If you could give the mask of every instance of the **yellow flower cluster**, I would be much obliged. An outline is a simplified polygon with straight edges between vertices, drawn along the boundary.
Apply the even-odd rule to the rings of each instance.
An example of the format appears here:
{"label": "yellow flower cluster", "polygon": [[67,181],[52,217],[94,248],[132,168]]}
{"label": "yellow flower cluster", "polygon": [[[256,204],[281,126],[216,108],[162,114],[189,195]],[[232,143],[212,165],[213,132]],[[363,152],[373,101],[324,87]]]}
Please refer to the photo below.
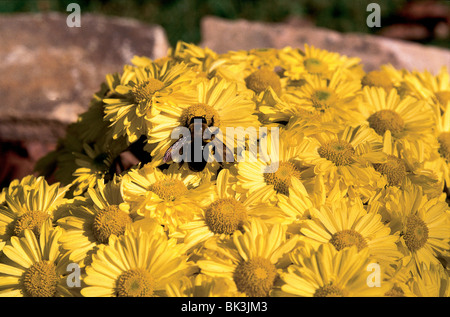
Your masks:
{"label": "yellow flower cluster", "polygon": [[[313,47],[232,51],[222,54],[181,41],[162,59],[135,56],[122,72],[108,75],[86,111],[71,125],[55,151],[43,158],[36,167],[42,174],[13,181],[0,195],[0,296],[60,296],[113,297],[162,296],[182,297],[345,296],[419,296],[446,297],[450,295],[450,78],[445,67],[436,75],[425,72],[398,70],[388,64],[366,73],[360,60]],[[234,145],[220,143],[225,153],[232,152],[234,160],[218,161],[175,162],[168,154],[177,144],[186,149],[196,144],[172,137],[177,128],[184,128],[195,134],[195,119],[201,119],[202,133],[216,127],[229,139],[229,127],[248,134],[243,140],[233,134]],[[221,138],[211,136],[202,139],[202,150]],[[212,155],[223,151],[218,145]]]}

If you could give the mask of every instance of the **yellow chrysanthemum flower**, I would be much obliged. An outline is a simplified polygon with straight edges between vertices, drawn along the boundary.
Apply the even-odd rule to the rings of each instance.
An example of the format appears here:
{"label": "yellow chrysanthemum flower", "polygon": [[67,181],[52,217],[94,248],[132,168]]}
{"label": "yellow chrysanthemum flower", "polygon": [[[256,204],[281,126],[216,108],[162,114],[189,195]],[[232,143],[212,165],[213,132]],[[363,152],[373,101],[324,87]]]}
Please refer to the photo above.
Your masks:
{"label": "yellow chrysanthemum flower", "polygon": [[[309,166],[309,174],[315,175],[322,174],[326,187],[326,191],[330,191],[337,183],[341,190],[347,190],[349,195],[353,197],[359,197],[364,200],[366,200],[373,195],[377,188],[375,173],[372,163],[384,163],[386,160],[386,154],[382,152],[383,145],[380,137],[371,129],[363,125],[355,127],[349,127],[336,133],[326,132],[308,140],[313,144],[312,149],[314,150],[299,154],[299,158],[305,165]],[[304,172],[307,174],[308,170]]]}
{"label": "yellow chrysanthemum flower", "polygon": [[86,269],[86,275],[83,280],[86,286],[81,289],[81,294],[86,297],[145,297],[166,296],[166,286],[170,283],[191,271],[187,258],[183,253],[181,247],[172,239],[168,239],[164,233],[155,229],[155,231],[128,230],[120,237],[112,236],[107,245],[103,245],[93,256],[92,262]]}
{"label": "yellow chrysanthemum flower", "polygon": [[270,87],[279,95],[282,95],[285,91],[287,83],[287,79],[283,74],[284,69],[282,62],[279,58],[278,50],[267,48],[261,48],[259,49],[231,51],[220,55],[220,59],[213,65],[214,75],[218,78],[223,78],[229,81],[236,83],[239,91],[250,93],[249,96],[255,100],[259,100],[263,92]]}
{"label": "yellow chrysanthemum flower", "polygon": [[441,265],[431,265],[431,268],[425,268],[421,270],[421,274],[415,275],[413,279],[409,284],[412,291],[416,296],[421,297],[450,297],[450,279],[448,274],[444,270]]}
{"label": "yellow chrysanthemum flower", "polygon": [[447,66],[443,66],[437,75],[433,75],[428,71],[421,72],[415,71],[409,73],[404,76],[404,83],[406,87],[407,93],[417,98],[431,103],[440,107],[441,111],[444,111],[450,101],[450,77]]}
{"label": "yellow chrysanthemum flower", "polygon": [[302,174],[304,167],[298,158],[301,153],[312,151],[311,143],[304,141],[302,135],[294,131],[282,130],[278,133],[274,132],[269,132],[265,137],[261,138],[259,152],[254,154],[250,149],[246,152],[243,160],[236,165],[237,180],[237,184],[240,189],[250,195],[255,195],[259,197],[260,201],[267,201],[274,204],[278,201],[280,195],[289,196],[289,190],[292,186],[296,186],[306,194],[306,190],[302,181]]}
{"label": "yellow chrysanthemum flower", "polygon": [[360,251],[354,246],[338,251],[330,244],[323,244],[316,250],[309,248],[299,248],[290,254],[292,264],[280,275],[284,283],[281,287],[284,296],[317,297],[371,297],[382,296],[386,291],[389,284],[383,282],[383,275],[382,266],[379,273],[381,277],[375,277],[375,281],[371,280],[374,285],[369,283],[371,271],[371,265],[378,265],[370,259],[369,251],[367,248]]}
{"label": "yellow chrysanthemum flower", "polygon": [[203,208],[201,213],[194,220],[179,226],[180,232],[172,236],[183,237],[183,242],[187,249],[200,246],[206,241],[216,235],[222,239],[230,238],[233,233],[239,230],[243,230],[245,224],[254,217],[262,220],[270,224],[282,222],[283,219],[279,209],[268,205],[262,202],[257,194],[247,196],[235,190],[236,178],[227,170],[225,169],[220,171],[215,186],[214,198],[211,203]]}
{"label": "yellow chrysanthemum flower", "polygon": [[297,238],[286,239],[286,228],[279,224],[269,227],[260,220],[254,218],[244,229],[244,233],[236,230],[231,240],[220,240],[214,243],[212,241],[206,246],[207,250],[203,256],[197,263],[203,273],[209,276],[226,278],[230,281],[234,282],[235,290],[249,297],[263,297],[270,296],[279,276],[279,269],[286,267],[288,263],[286,256],[297,244]]}
{"label": "yellow chrysanthemum flower", "polygon": [[191,70],[198,74],[199,78],[203,77],[206,78],[214,76],[215,73],[213,71],[219,61],[220,64],[219,54],[208,48],[202,48],[196,45],[188,43],[182,41],[178,41],[174,49],[170,51],[166,58],[169,58],[177,63],[183,63],[187,65]]}
{"label": "yellow chrysanthemum flower", "polygon": [[[207,82],[203,82],[198,85],[196,90],[197,96],[195,102],[189,103],[180,103],[160,113],[151,120],[153,126],[152,130],[149,134],[149,144],[158,144],[152,149],[151,153],[155,162],[161,162],[164,155],[171,145],[173,145],[177,140],[172,139],[172,133],[175,128],[180,127],[191,128],[195,118],[202,118],[208,127],[215,127],[219,129],[223,136],[222,142],[226,144],[227,133],[226,129],[235,128],[241,128],[246,129],[250,127],[256,129],[261,126],[256,115],[256,107],[253,101],[238,92],[236,84],[223,80],[218,80],[214,78]],[[219,168],[215,161],[207,165],[216,170]],[[236,134],[229,137],[235,138]],[[234,148],[230,149],[235,153]],[[205,141],[210,139],[205,137]]]}
{"label": "yellow chrysanthemum flower", "polygon": [[369,127],[373,129],[379,136],[386,137],[386,134],[390,134],[395,147],[409,155],[419,162],[429,159],[432,152],[434,118],[429,106],[426,102],[418,100],[410,96],[400,97],[395,88],[388,91],[378,87],[364,87],[363,92],[364,96],[363,100],[360,104],[360,110],[364,117]]}
{"label": "yellow chrysanthemum flower", "polygon": [[164,226],[169,234],[175,232],[179,226],[193,220],[201,211],[201,207],[206,204],[212,199],[213,193],[209,180],[204,180],[196,175],[190,174],[183,170],[178,169],[174,164],[164,171],[156,168],[151,162],[140,168],[133,169],[123,177],[122,186],[122,191],[125,202],[129,204],[132,212],[142,216],[154,219]]}
{"label": "yellow chrysanthemum flower", "polygon": [[68,201],[64,196],[69,187],[63,187],[58,183],[50,185],[43,177],[36,177],[31,175],[25,177],[20,181],[14,181],[5,192],[5,201],[0,207],[0,237],[2,242],[9,241],[13,236],[22,237],[26,229],[32,230],[35,235],[39,237],[42,224],[47,220],[55,221],[61,216],[63,207]]}
{"label": "yellow chrysanthemum flower", "polygon": [[119,153],[110,149],[105,149],[100,147],[96,143],[92,147],[85,143],[83,146],[83,151],[70,153],[70,157],[67,158],[74,161],[76,168],[72,174],[71,191],[72,189],[74,196],[81,195],[89,189],[94,187],[99,180],[108,180],[115,176],[115,165],[114,167],[115,159],[118,157]]}
{"label": "yellow chrysanthemum flower", "polygon": [[307,74],[316,75],[324,79],[330,79],[333,73],[339,68],[343,68],[345,71],[347,76],[351,78],[351,73],[356,72],[361,75],[362,71],[358,67],[360,60],[359,58],[355,57],[350,58],[339,54],[335,52],[331,52],[326,50],[317,48],[311,45],[305,44],[303,50],[295,49],[288,47],[280,50],[280,60],[282,60],[286,68],[283,74],[291,79],[289,80],[301,80],[304,75]]}
{"label": "yellow chrysanthemum flower", "polygon": [[403,257],[393,265],[385,266],[386,282],[390,284],[390,289],[383,295],[386,297],[414,297],[418,296],[411,291],[410,283],[412,282],[414,276],[411,270],[410,257]]}
{"label": "yellow chrysanthemum flower", "polygon": [[422,188],[411,184],[408,188],[394,192],[389,193],[387,197],[378,200],[384,204],[383,219],[388,224],[391,229],[393,234],[400,233],[399,247],[401,252],[406,256],[411,256],[411,262],[419,271],[422,267],[422,263],[428,267],[432,264],[440,264],[438,257],[449,249],[450,233],[450,216],[448,204],[437,197],[430,199],[424,194]]}
{"label": "yellow chrysanthemum flower", "polygon": [[127,136],[129,142],[133,143],[142,136],[147,136],[152,127],[150,119],[157,115],[163,108],[170,107],[170,103],[186,103],[191,101],[195,90],[195,73],[191,72],[187,66],[181,63],[169,66],[169,62],[167,62],[161,67],[154,63],[144,68],[137,67],[130,69],[125,69],[123,76],[128,79],[122,81],[125,83],[115,86],[114,93],[102,100],[106,104],[104,120],[111,122],[113,129],[113,138],[117,138],[121,136]]}
{"label": "yellow chrysanthemum flower", "polygon": [[58,220],[57,224],[65,230],[60,240],[65,249],[71,252],[70,260],[84,265],[90,261],[90,257],[97,249],[100,244],[107,244],[111,236],[119,236],[124,234],[126,227],[136,221],[142,218],[134,214],[130,214],[129,205],[123,201],[120,186],[120,179],[116,178],[107,183],[102,179],[98,180],[93,188],[89,188],[85,196],[80,198],[72,204],[69,215],[67,215]]}
{"label": "yellow chrysanthemum flower", "polygon": [[10,243],[4,247],[3,252],[5,257],[0,264],[0,296],[9,297],[70,297],[79,295],[79,288],[75,286],[70,288],[67,278],[69,274],[68,266],[71,262],[69,261],[68,254],[62,251],[58,240],[63,231],[59,227],[53,228],[50,221],[45,221],[39,229],[40,234],[37,237],[33,230],[29,229],[25,229],[21,238],[15,236],[11,238]]}
{"label": "yellow chrysanthemum flower", "polygon": [[436,158],[425,162],[424,166],[435,171],[439,179],[445,181],[447,188],[450,188],[450,104],[449,102],[443,113],[436,108],[436,127],[434,131],[438,144],[438,146]]}
{"label": "yellow chrysanthemum flower", "polygon": [[392,263],[402,257],[402,254],[398,251],[396,243],[399,239],[398,234],[392,234],[390,228],[382,222],[382,215],[378,213],[376,207],[369,206],[367,210],[359,200],[351,201],[345,199],[330,206],[323,206],[318,209],[313,209],[310,211],[312,219],[304,221],[300,226],[300,233],[304,236],[304,240],[311,244],[316,248],[322,244],[331,244],[339,251],[347,247],[356,245],[359,251],[368,248],[370,256],[375,260],[379,262]]}
{"label": "yellow chrysanthemum flower", "polygon": [[421,163],[414,159],[414,156],[408,154],[409,152],[397,147],[390,133],[386,133],[384,139],[383,152],[387,154],[387,159],[385,163],[374,163],[373,166],[381,178],[377,182],[379,187],[387,190],[388,191],[393,187],[397,187],[401,189],[408,187],[411,183],[422,187],[427,196],[431,198],[441,196],[443,192],[444,183],[440,177],[442,177],[439,172],[429,165],[427,169],[425,163]]}
{"label": "yellow chrysanthemum flower", "polygon": [[371,71],[365,74],[361,80],[362,87],[382,87],[385,91],[389,92],[391,89],[396,88],[400,95],[403,96],[403,89],[402,91],[404,77],[408,72],[405,70],[399,70],[394,67],[390,64],[381,65],[379,69]]}
{"label": "yellow chrysanthemum flower", "polygon": [[166,290],[168,296],[171,297],[234,297],[243,296],[238,292],[229,290],[233,288],[233,286],[231,282],[225,278],[219,278],[210,276],[200,273],[201,274],[196,274],[190,277],[184,276],[178,280],[167,285]]}
{"label": "yellow chrysanthemum flower", "polygon": [[305,83],[296,90],[292,90],[281,98],[281,102],[272,97],[272,102],[266,102],[268,106],[260,105],[260,111],[264,114],[268,115],[272,112],[282,112],[288,120],[292,117],[301,116],[303,112],[314,114],[320,118],[321,122],[336,122],[342,124],[357,124],[361,123],[363,119],[358,110],[358,103],[361,85],[359,80],[350,80],[345,78],[342,69],[337,69],[328,80],[316,75],[308,75],[304,77]]}

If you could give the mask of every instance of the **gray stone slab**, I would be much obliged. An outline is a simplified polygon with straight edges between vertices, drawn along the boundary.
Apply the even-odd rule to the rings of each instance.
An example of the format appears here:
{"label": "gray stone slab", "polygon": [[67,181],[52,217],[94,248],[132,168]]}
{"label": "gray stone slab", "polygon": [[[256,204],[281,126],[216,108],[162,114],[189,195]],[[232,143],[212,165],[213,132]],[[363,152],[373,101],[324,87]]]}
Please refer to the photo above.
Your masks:
{"label": "gray stone slab", "polygon": [[146,24],[130,19],[107,17],[90,14],[81,15],[81,27],[69,28],[66,23],[67,15],[58,13],[46,14],[21,14],[0,16],[0,94],[0,141],[37,140],[51,142],[64,135],[67,124],[75,121],[80,113],[87,109],[92,95],[99,90],[106,74],[123,70],[124,65],[130,63],[131,58],[136,55],[158,58],[166,55],[169,46],[164,29],[157,25]]}

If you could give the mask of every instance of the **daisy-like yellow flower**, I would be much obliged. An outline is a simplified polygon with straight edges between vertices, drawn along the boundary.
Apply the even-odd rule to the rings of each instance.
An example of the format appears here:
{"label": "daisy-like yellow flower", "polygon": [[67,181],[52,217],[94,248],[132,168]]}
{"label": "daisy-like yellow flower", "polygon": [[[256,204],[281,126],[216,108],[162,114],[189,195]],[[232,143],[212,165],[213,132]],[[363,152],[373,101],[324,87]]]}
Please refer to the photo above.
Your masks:
{"label": "daisy-like yellow flower", "polygon": [[226,278],[230,281],[234,282],[235,289],[244,295],[250,297],[263,297],[270,296],[274,288],[279,277],[279,269],[286,267],[288,263],[286,256],[296,246],[298,242],[296,238],[287,239],[286,234],[286,227],[278,224],[270,227],[260,220],[254,218],[244,229],[244,233],[236,230],[231,240],[221,240],[214,243],[208,243],[207,250],[203,258],[197,261],[197,263],[203,273],[209,276]]}
{"label": "daisy-like yellow flower", "polygon": [[429,168],[425,168],[425,163],[419,163],[412,155],[408,155],[409,152],[397,147],[390,133],[386,133],[384,139],[383,152],[387,154],[387,159],[385,163],[374,163],[373,165],[380,177],[378,184],[379,188],[384,188],[388,191],[393,187],[403,188],[408,187],[411,183],[422,187],[427,196],[431,198],[441,196],[443,191],[444,184],[442,180],[442,175],[437,171],[432,168],[434,166],[429,166]]}
{"label": "daisy-like yellow flower", "polygon": [[[277,205],[281,210],[284,219],[284,223],[289,225],[288,233],[298,234],[304,221],[311,218],[311,211],[326,205],[330,208],[334,205],[345,199],[347,195],[347,190],[340,188],[338,183],[331,190],[327,190],[322,175],[317,175],[314,182],[308,186],[306,194],[302,186],[293,185],[289,190],[289,196],[280,196]],[[298,182],[296,179],[294,182]]]}
{"label": "daisy-like yellow flower", "polygon": [[125,146],[120,146],[120,142],[116,141],[117,145],[115,149],[102,147],[98,144],[94,144],[92,147],[85,143],[83,145],[83,151],[70,153],[67,158],[69,161],[74,160],[75,168],[72,173],[71,190],[75,196],[83,194],[87,189],[92,188],[96,185],[97,181],[104,179],[105,180],[111,179],[115,174],[114,164],[116,159],[119,155],[121,150],[125,149]]}
{"label": "daisy-like yellow flower", "polygon": [[347,198],[330,206],[323,206],[318,209],[313,209],[310,211],[312,219],[306,220],[301,224],[300,231],[306,241],[316,248],[323,244],[331,244],[339,251],[355,245],[360,251],[368,247],[370,256],[377,261],[391,264],[403,256],[398,250],[396,243],[399,239],[398,234],[392,234],[389,226],[385,225],[382,221],[382,215],[378,213],[376,207],[371,207],[365,208],[360,200],[351,201]]}
{"label": "daisy-like yellow flower", "polygon": [[338,184],[342,190],[347,190],[349,195],[353,197],[359,197],[365,200],[372,196],[377,188],[375,173],[372,163],[384,163],[386,160],[386,154],[382,152],[383,145],[380,137],[371,129],[363,125],[355,127],[349,127],[336,133],[330,133],[328,132],[318,135],[314,138],[309,139],[313,145],[312,150],[299,155],[299,159],[307,165],[313,174],[321,174],[325,182],[327,192]]}
{"label": "daisy-like yellow flower", "polygon": [[189,277],[185,276],[167,285],[166,290],[168,296],[171,297],[234,297],[243,296],[238,292],[229,290],[233,288],[233,284],[225,278],[220,278],[204,275],[206,274],[199,273]]}
{"label": "daisy-like yellow flower", "polygon": [[129,229],[120,237],[112,236],[107,245],[103,245],[93,256],[92,262],[86,269],[86,275],[83,280],[86,286],[81,289],[81,294],[86,297],[153,297],[166,296],[166,286],[170,283],[191,271],[187,258],[182,251],[181,245],[177,245],[175,239],[168,239],[164,233],[158,230],[148,231],[133,230]]}
{"label": "daisy-like yellow flower", "polygon": [[255,195],[260,197],[260,201],[268,201],[273,204],[277,202],[280,195],[289,195],[289,189],[293,186],[294,182],[299,189],[306,193],[304,186],[301,181],[296,182],[295,180],[302,180],[302,173],[304,168],[301,161],[297,160],[300,154],[304,152],[312,151],[311,143],[304,141],[302,135],[293,130],[283,130],[276,132],[271,131],[265,137],[261,138],[259,153],[254,153],[250,150],[246,152],[245,159],[237,164],[236,169],[238,187],[250,195]]}
{"label": "daisy-like yellow flower", "polygon": [[[305,83],[295,91],[291,91],[282,98],[285,102],[280,104],[276,103],[272,106],[279,111],[283,111],[291,117],[299,116],[305,111],[319,116],[322,122],[337,122],[343,124],[358,124],[362,122],[362,117],[358,110],[358,103],[361,85],[359,80],[350,80],[345,78],[342,69],[337,69],[333,74],[330,79],[324,79],[316,75],[308,75],[304,77]],[[259,110],[264,113],[268,111],[265,107]]]}
{"label": "daisy-like yellow flower", "polygon": [[407,89],[407,93],[417,98],[431,103],[440,107],[441,111],[444,111],[450,101],[450,76],[447,67],[443,66],[437,75],[433,75],[428,71],[420,72],[416,71],[406,74],[404,78],[404,83]]}
{"label": "daisy-like yellow flower", "polygon": [[76,286],[70,287],[67,278],[72,271],[67,269],[70,263],[68,258],[68,254],[62,251],[58,240],[63,231],[59,227],[53,228],[50,221],[45,221],[39,230],[40,234],[37,237],[32,229],[25,229],[21,238],[15,236],[11,238],[10,243],[3,248],[4,258],[0,264],[0,296],[11,297],[69,297],[78,295],[80,290]]}
{"label": "daisy-like yellow flower", "polygon": [[438,257],[449,249],[450,233],[450,227],[449,208],[448,204],[437,197],[430,199],[424,194],[422,188],[418,186],[412,185],[409,188],[389,194],[389,196],[384,198],[385,220],[391,229],[393,234],[400,233],[399,247],[400,251],[406,256],[411,256],[411,260],[417,270],[421,269],[423,263],[427,268],[432,264],[440,264]]}
{"label": "daisy-like yellow flower", "polygon": [[102,100],[106,104],[104,120],[111,122],[113,129],[113,138],[117,138],[121,136],[126,136],[131,144],[142,136],[146,136],[152,127],[150,120],[171,103],[188,102],[192,100],[192,92],[195,91],[195,74],[188,69],[187,66],[181,63],[169,66],[169,62],[167,62],[161,67],[154,63],[144,68],[139,67],[135,67],[131,69],[125,69],[122,76],[128,79],[128,81],[124,80],[122,84],[116,86],[113,94]]}
{"label": "daisy-like yellow flower", "polygon": [[0,207],[0,237],[3,242],[9,241],[13,236],[22,237],[26,229],[32,230],[35,235],[39,237],[42,224],[47,220],[56,221],[61,215],[62,208],[68,201],[64,196],[69,187],[63,187],[58,183],[50,185],[43,177],[36,177],[31,175],[25,177],[20,181],[13,182],[5,192],[5,201]]}
{"label": "daisy-like yellow flower", "polygon": [[394,264],[385,267],[386,281],[391,285],[389,290],[383,295],[386,297],[417,297],[411,290],[410,284],[413,279],[413,274],[411,270],[410,257],[405,256],[398,261]]}
{"label": "daisy-like yellow flower", "polygon": [[202,208],[201,214],[191,221],[179,227],[180,233],[183,237],[183,242],[187,249],[200,246],[207,240],[215,236],[219,236],[222,239],[230,238],[233,233],[239,230],[243,230],[244,225],[253,217],[261,219],[267,223],[275,223],[284,221],[278,208],[264,204],[256,194],[248,196],[235,190],[236,178],[226,169],[220,171],[215,186],[214,200],[208,205]]}
{"label": "daisy-like yellow flower", "polygon": [[365,74],[361,80],[362,87],[368,86],[369,87],[380,87],[384,89],[388,92],[395,87],[401,96],[403,93],[402,87],[404,77],[407,72],[406,70],[399,70],[394,67],[390,64],[384,64],[386,65],[381,65],[379,69],[371,71]]}
{"label": "daisy-like yellow flower", "polygon": [[206,47],[202,48],[196,45],[188,43],[182,41],[178,41],[175,47],[169,54],[167,57],[173,60],[177,63],[183,63],[185,64],[200,77],[204,76],[205,78],[214,76],[215,73],[213,71],[217,64],[219,58],[219,54],[210,49]]}
{"label": "daisy-like yellow flower", "polygon": [[425,167],[430,169],[435,170],[439,178],[444,180],[448,188],[450,188],[450,103],[448,103],[443,113],[437,109],[435,110],[436,116],[436,121],[435,136],[438,142],[438,148],[436,158],[425,162],[424,165]]}
{"label": "daisy-like yellow flower", "polygon": [[[353,71],[360,73],[357,69],[357,67],[360,62],[360,58],[350,58],[337,53],[317,48],[311,45],[305,44],[303,50],[295,49],[288,47],[279,51],[279,56],[286,68],[283,74],[293,80],[301,80],[305,74],[309,74],[318,76],[324,79],[330,79],[335,71],[339,68],[343,68],[346,73],[349,73]],[[350,74],[345,74],[350,77]]]}
{"label": "daisy-like yellow flower", "polygon": [[429,268],[423,268],[420,274],[415,275],[411,282],[409,284],[411,290],[416,296],[421,297],[450,297],[450,280],[449,276],[445,271],[441,265],[434,264]]}
{"label": "daisy-like yellow flower", "polygon": [[285,91],[287,83],[287,79],[283,74],[283,67],[282,62],[279,58],[279,52],[275,49],[265,49],[254,49],[247,51],[242,50],[238,51],[230,51],[220,55],[220,59],[215,63],[214,68],[215,76],[219,78],[224,78],[229,81],[234,82],[238,85],[238,90],[243,92],[247,91],[255,100],[259,100],[263,92],[270,87],[279,95],[282,95]]}
{"label": "daisy-like yellow flower", "polygon": [[[370,276],[373,272],[372,265],[378,265],[370,259],[369,249],[359,250],[356,245],[339,251],[330,244],[323,244],[316,250],[309,247],[298,248],[289,255],[292,263],[281,275],[283,283],[281,287],[284,296],[312,297],[371,297],[382,296],[388,289],[388,283],[384,283],[383,278],[384,274],[382,265],[380,268],[379,286],[376,281],[370,280]],[[372,281],[373,285],[367,281]]]}
{"label": "daisy-like yellow flower", "polygon": [[317,133],[330,130],[335,132],[339,130],[340,126],[337,121],[323,121],[323,113],[319,111],[311,111],[302,106],[303,101],[299,100],[286,100],[287,98],[280,99],[270,88],[263,94],[261,101],[258,104],[259,116],[261,121],[265,127],[270,127],[274,126],[283,127],[287,129],[296,129],[306,136],[312,136]]}
{"label": "daisy-like yellow flower", "polygon": [[433,130],[434,122],[433,113],[427,103],[409,96],[401,97],[394,88],[388,91],[378,87],[364,87],[363,92],[364,96],[363,100],[360,104],[360,110],[368,125],[371,128],[379,135],[383,137],[390,133],[395,147],[408,152],[407,154],[413,156],[418,162],[422,162],[430,157],[432,152],[433,138]]}
{"label": "daisy-like yellow flower", "polygon": [[111,236],[119,236],[124,234],[126,226],[141,218],[129,213],[129,205],[125,203],[122,197],[120,186],[120,179],[116,178],[107,183],[102,179],[97,181],[95,187],[87,189],[86,197],[79,198],[72,205],[70,209],[70,213],[58,220],[57,224],[65,230],[60,240],[64,248],[71,252],[70,258],[73,261],[84,265],[90,261],[90,256],[97,250],[99,245],[107,244]]}
{"label": "daisy-like yellow flower", "polygon": [[169,234],[175,232],[179,226],[193,220],[201,211],[202,204],[206,204],[212,199],[213,193],[209,180],[204,180],[196,175],[186,173],[186,170],[180,169],[174,164],[165,170],[160,170],[151,163],[149,163],[141,167],[133,169],[123,176],[122,187],[122,191],[124,199],[130,206],[132,212],[142,216],[149,217],[156,220],[165,227]]}
{"label": "daisy-like yellow flower", "polygon": [[[222,79],[213,78],[208,82],[202,82],[198,84],[196,90],[197,96],[195,102],[191,103],[179,103],[171,108],[161,112],[151,120],[153,127],[150,133],[148,142],[151,144],[158,144],[152,149],[151,153],[155,162],[160,162],[166,152],[178,139],[172,139],[172,133],[176,127],[184,127],[190,129],[196,118],[202,118],[208,127],[215,127],[219,129],[223,136],[222,142],[226,144],[227,136],[227,128],[241,128],[246,129],[250,127],[257,129],[261,125],[256,114],[256,107],[253,101],[238,92],[236,84]],[[237,135],[231,135],[230,138],[235,138]],[[211,138],[204,137],[205,141]],[[235,153],[234,148],[230,149]]]}

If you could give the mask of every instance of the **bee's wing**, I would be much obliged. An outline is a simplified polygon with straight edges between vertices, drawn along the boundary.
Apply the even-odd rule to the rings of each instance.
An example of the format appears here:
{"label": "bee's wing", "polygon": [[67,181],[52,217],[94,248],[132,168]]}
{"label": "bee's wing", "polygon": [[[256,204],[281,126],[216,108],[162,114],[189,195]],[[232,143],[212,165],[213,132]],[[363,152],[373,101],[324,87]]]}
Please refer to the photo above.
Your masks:
{"label": "bee's wing", "polygon": [[173,152],[178,153],[181,148],[189,141],[189,137],[185,136],[176,141],[173,145],[171,145],[165,153],[164,156],[163,160],[165,164],[166,163],[172,161],[172,154]]}

